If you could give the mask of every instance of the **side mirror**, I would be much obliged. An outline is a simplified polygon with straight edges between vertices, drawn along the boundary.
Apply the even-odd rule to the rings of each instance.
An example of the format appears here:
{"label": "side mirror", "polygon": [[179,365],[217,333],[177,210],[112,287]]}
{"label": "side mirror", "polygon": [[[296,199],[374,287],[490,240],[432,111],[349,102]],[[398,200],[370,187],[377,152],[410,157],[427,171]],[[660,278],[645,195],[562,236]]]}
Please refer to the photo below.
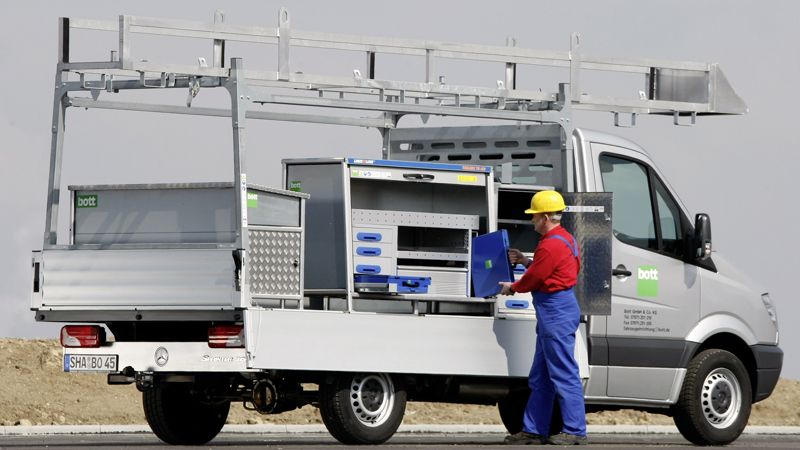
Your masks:
{"label": "side mirror", "polygon": [[696,215],[695,221],[694,240],[695,255],[698,260],[703,261],[708,259],[711,255],[712,248],[711,237],[711,232],[710,217],[704,213],[700,213]]}

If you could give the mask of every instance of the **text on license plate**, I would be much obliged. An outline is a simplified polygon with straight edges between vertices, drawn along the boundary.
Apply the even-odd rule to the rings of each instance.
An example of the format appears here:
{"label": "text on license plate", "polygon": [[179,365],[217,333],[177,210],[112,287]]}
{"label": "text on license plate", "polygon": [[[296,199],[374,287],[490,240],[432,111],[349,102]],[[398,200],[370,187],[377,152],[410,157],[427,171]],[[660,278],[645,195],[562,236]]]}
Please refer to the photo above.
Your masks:
{"label": "text on license plate", "polygon": [[64,372],[86,371],[103,372],[114,372],[118,371],[118,355],[104,355],[94,354],[90,355],[72,354],[64,354]]}

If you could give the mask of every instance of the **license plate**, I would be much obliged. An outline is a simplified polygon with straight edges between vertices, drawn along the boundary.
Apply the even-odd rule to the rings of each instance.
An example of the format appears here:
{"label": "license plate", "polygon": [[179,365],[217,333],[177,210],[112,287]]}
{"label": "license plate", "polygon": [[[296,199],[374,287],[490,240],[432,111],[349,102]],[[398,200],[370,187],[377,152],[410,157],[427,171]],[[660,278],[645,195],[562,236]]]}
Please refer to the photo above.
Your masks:
{"label": "license plate", "polygon": [[77,372],[81,371],[90,372],[118,372],[118,355],[106,355],[94,354],[90,355],[80,354],[64,354],[64,372]]}

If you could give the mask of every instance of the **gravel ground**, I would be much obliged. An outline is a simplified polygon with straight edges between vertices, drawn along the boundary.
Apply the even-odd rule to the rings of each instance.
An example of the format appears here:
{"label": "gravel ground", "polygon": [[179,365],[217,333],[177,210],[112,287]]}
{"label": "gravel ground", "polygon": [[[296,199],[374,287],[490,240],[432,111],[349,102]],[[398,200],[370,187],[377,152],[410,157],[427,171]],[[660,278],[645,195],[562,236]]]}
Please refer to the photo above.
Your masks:
{"label": "gravel ground", "polygon": [[[104,374],[75,374],[62,372],[62,351],[58,342],[51,340],[0,339],[0,354],[5,355],[6,364],[0,364],[0,425],[146,424],[141,405],[141,395],[134,386],[107,386]],[[501,424],[499,415],[495,406],[456,405],[415,402],[408,405],[404,420],[405,424]],[[773,395],[768,399],[753,406],[749,425],[800,426],[800,381],[781,379]],[[228,423],[239,424],[277,423],[282,424],[303,424],[322,423],[317,410],[310,406],[278,415],[262,415],[244,409],[240,404],[232,405]],[[672,424],[672,418],[629,410],[588,414],[589,424],[653,424],[662,425]]]}

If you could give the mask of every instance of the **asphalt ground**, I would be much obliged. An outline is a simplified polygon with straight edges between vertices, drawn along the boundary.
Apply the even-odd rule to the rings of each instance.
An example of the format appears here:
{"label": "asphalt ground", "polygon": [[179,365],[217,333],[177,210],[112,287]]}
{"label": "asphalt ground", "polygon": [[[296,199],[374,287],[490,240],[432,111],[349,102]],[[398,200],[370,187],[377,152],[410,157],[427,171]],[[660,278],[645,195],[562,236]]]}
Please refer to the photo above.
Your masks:
{"label": "asphalt ground", "polygon": [[[174,448],[159,441],[154,435],[146,433],[129,434],[25,435],[0,436],[0,448],[15,448],[32,449],[36,448],[75,449],[123,448],[144,449],[167,449]],[[325,433],[283,433],[261,434],[221,433],[218,437],[202,448],[249,449],[257,448],[296,449],[347,449],[356,447],[342,445]],[[370,448],[409,449],[436,449],[445,448],[472,449],[502,449],[525,448],[527,446],[508,446],[502,444],[504,433],[399,433],[380,447],[370,446]],[[585,449],[636,449],[654,447],[666,449],[682,449],[695,448],[679,435],[671,434],[589,434],[590,443]],[[742,436],[726,448],[800,449],[800,434],[771,435],[760,434]]]}
{"label": "asphalt ground", "polygon": [[[124,448],[147,449],[167,449],[172,447],[161,442],[144,426],[90,426],[62,426],[0,427],[0,449],[11,448],[31,449],[38,448],[74,449]],[[339,444],[320,425],[228,425],[220,435],[203,448],[248,449],[261,447],[294,449],[339,448],[354,448]],[[403,449],[436,449],[445,447],[462,449],[521,448],[525,446],[507,446],[502,443],[506,434],[500,426],[490,425],[418,425],[414,426],[403,426],[399,432],[380,448]],[[583,448],[632,449],[655,447],[669,449],[694,448],[671,426],[589,426],[589,445]],[[727,448],[800,449],[800,427],[748,427],[743,435]]]}

